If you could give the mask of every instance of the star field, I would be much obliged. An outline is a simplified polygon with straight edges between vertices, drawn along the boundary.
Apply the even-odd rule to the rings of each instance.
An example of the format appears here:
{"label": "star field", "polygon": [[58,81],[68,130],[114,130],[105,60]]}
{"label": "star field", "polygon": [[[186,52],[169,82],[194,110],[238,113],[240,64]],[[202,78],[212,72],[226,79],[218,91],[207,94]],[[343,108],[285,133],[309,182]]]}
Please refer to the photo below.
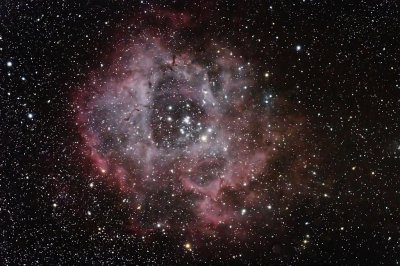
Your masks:
{"label": "star field", "polygon": [[400,124],[399,31],[400,7],[396,1],[149,1],[61,1],[35,1],[22,0],[0,2],[0,149],[0,265],[67,265],[71,264],[172,265],[194,264],[275,265],[394,265],[399,263]]}

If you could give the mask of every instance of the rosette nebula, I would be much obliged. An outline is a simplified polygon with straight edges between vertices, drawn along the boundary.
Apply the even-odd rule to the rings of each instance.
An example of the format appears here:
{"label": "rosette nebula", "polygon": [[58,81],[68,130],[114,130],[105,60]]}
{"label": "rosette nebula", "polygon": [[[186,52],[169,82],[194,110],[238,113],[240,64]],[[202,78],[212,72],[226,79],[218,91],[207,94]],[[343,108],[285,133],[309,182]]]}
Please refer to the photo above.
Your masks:
{"label": "rosette nebula", "polygon": [[[148,232],[159,226],[170,230],[185,231],[189,236],[218,234],[233,238],[246,239],[258,222],[266,223],[269,219],[273,198],[280,194],[293,193],[301,171],[285,177],[272,175],[274,170],[269,168],[277,156],[277,147],[293,142],[296,137],[299,143],[291,147],[292,152],[300,152],[300,136],[294,134],[302,125],[300,116],[291,114],[283,117],[274,113],[272,103],[282,108],[283,103],[275,99],[276,95],[260,87],[251,60],[245,61],[239,50],[223,45],[216,40],[201,44],[203,49],[198,49],[193,41],[178,36],[192,25],[185,15],[165,13],[170,30],[161,34],[149,29],[143,30],[118,45],[107,68],[102,65],[91,76],[84,87],[80,87],[76,99],[79,110],[77,121],[85,144],[83,148],[90,159],[93,170],[123,194],[124,201],[131,210],[130,228],[137,232]],[[273,192],[281,178],[290,179],[285,191]],[[287,165],[291,170],[299,164],[298,159],[289,159]],[[174,44],[175,37],[181,39],[179,44]]]}

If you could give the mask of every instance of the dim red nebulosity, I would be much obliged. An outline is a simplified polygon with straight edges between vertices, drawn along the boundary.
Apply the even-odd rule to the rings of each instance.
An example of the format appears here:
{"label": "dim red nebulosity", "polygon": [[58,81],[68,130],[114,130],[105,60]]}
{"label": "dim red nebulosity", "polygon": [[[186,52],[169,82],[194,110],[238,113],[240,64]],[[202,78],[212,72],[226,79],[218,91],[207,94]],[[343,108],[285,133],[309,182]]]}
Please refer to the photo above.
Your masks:
{"label": "dim red nebulosity", "polygon": [[[159,11],[154,19],[160,18],[169,26],[162,32],[150,24],[117,45],[109,63],[93,72],[85,83],[76,90],[74,97],[78,112],[76,118],[84,144],[82,148],[92,163],[93,171],[112,184],[122,194],[132,214],[131,229],[144,233],[159,227],[178,232],[185,231],[191,234],[213,235],[232,228],[226,235],[243,238],[252,234],[252,226],[269,220],[272,200],[277,196],[275,187],[285,190],[284,194],[303,181],[301,170],[292,171],[301,167],[304,161],[297,159],[291,160],[285,177],[275,175],[279,148],[289,143],[297,143],[291,151],[297,152],[303,149],[300,136],[296,135],[301,129],[301,118],[291,115],[284,117],[275,115],[272,108],[282,108],[282,102],[260,89],[253,64],[243,59],[238,49],[224,45],[213,39],[202,41],[202,49],[196,49],[196,40],[186,39],[182,33],[195,26],[187,14]],[[275,107],[266,104],[275,100]]]}

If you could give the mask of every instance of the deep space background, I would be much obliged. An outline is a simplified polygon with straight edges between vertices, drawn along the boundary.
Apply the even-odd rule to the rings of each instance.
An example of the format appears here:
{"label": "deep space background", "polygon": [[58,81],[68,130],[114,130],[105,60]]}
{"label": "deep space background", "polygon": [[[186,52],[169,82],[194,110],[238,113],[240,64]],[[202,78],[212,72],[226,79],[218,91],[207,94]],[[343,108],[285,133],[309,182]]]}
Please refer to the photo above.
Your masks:
{"label": "deep space background", "polygon": [[[102,0],[68,1],[54,0],[20,1],[2,0],[0,7],[0,265],[120,264],[125,265],[143,264],[170,265],[193,264],[330,265],[394,265],[400,263],[400,179],[400,61],[400,7],[397,1],[322,1],[313,0],[291,1],[154,1]],[[94,80],[123,75],[113,69],[121,51],[127,51],[131,41],[147,31],[160,37],[156,51],[172,50],[171,64],[162,65],[159,76],[179,68],[181,58],[204,58],[196,67],[217,62],[219,51],[208,48],[214,45],[239,56],[229,64],[249,65],[244,103],[218,112],[223,119],[220,128],[228,127],[230,118],[246,112],[245,123],[231,124],[239,137],[260,136],[267,131],[261,125],[270,123],[274,137],[265,142],[255,142],[253,149],[265,155],[265,165],[238,190],[235,178],[227,188],[225,200],[231,204],[225,221],[215,221],[203,212],[196,218],[188,218],[187,214],[198,214],[195,203],[212,189],[192,191],[168,175],[179,196],[168,205],[171,198],[161,193],[153,200],[153,190],[135,190],[128,184],[139,175],[124,177],[130,182],[118,185],[118,170],[107,172],[97,166],[105,161],[93,159],[93,144],[85,137],[85,125],[80,119],[92,115],[78,106],[82,103],[94,107],[83,93],[93,93],[110,100],[101,90],[86,85]],[[239,166],[253,160],[247,153],[241,157],[224,157],[245,176],[253,169]],[[159,131],[161,141],[173,141],[175,132]],[[144,206],[131,203],[136,192],[143,197]],[[125,158],[110,156],[109,161],[126,165]],[[243,195],[253,195],[257,200],[246,202]],[[245,143],[234,150],[239,153],[250,143]],[[154,167],[160,172],[164,170],[157,161]],[[123,123],[131,117],[120,114]],[[248,135],[247,126],[255,127]],[[199,142],[209,140],[203,135]],[[158,213],[163,220],[157,223]]]}

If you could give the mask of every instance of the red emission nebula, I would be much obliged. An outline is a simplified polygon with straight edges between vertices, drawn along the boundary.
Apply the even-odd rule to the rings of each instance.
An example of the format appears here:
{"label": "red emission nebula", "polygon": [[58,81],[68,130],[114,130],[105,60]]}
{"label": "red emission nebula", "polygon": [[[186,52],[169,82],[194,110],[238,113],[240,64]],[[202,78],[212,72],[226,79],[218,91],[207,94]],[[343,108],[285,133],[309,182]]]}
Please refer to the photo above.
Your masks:
{"label": "red emission nebula", "polygon": [[257,232],[271,226],[272,216],[285,215],[294,199],[307,193],[309,176],[307,167],[313,163],[305,155],[310,146],[302,140],[306,130],[301,115],[290,111],[290,102],[283,96],[263,88],[260,76],[264,78],[255,61],[244,59],[238,47],[231,47],[210,33],[195,38],[185,37],[186,29],[198,26],[186,14],[159,11],[156,16],[141,18],[152,23],[140,24],[134,33],[123,37],[124,41],[115,40],[114,52],[100,65],[74,93],[74,100],[77,107],[76,122],[84,143],[82,148],[90,162],[92,175],[111,185],[120,194],[130,213],[130,218],[126,225],[134,233],[145,234],[158,229],[195,236],[222,236],[234,239],[246,239],[257,236]]}

